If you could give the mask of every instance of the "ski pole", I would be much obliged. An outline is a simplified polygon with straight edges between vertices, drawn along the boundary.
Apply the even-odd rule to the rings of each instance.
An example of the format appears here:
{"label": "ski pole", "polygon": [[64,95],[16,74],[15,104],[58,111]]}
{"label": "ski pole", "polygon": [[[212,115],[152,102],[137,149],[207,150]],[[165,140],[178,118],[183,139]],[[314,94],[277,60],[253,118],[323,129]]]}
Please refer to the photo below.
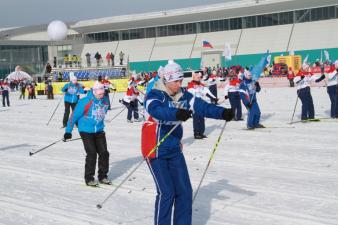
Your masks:
{"label": "ski pole", "polygon": [[194,201],[198,193],[202,183],[205,177],[207,171],[213,158],[218,146],[224,131],[227,123],[226,120],[223,126],[220,134],[216,142],[211,154],[208,162],[201,179],[197,188],[193,197],[192,203],[193,202],[194,204]]}
{"label": "ski pole", "polygon": [[116,91],[114,91],[113,95],[110,102],[112,104],[113,101],[115,96]]}
{"label": "ski pole", "polygon": [[119,185],[115,187],[115,188],[101,203],[96,205],[97,208],[100,209],[101,209],[104,203],[120,188],[129,178],[142,164],[151,154],[155,152],[158,148],[169,136],[181,123],[177,123],[160,141],[157,144],[148,154],[145,158],[143,158],[135,168],[121,181]]}
{"label": "ski pole", "polygon": [[64,98],[60,98],[59,102],[58,103],[51,116],[49,120],[46,125],[48,126],[55,113],[59,106],[61,102],[61,100]]}
{"label": "ski pole", "polygon": [[38,153],[39,152],[40,152],[52,146],[53,145],[54,145],[63,140],[63,139],[64,138],[60,139],[44,147],[33,152],[29,152],[29,156],[31,156]]}
{"label": "ski pole", "polygon": [[293,120],[295,113],[298,101],[299,96],[298,95],[300,94],[297,93],[297,97],[293,112],[291,120],[289,124],[292,124],[293,122]]}
{"label": "ski pole", "polygon": [[105,121],[108,123],[110,123],[112,121],[123,112],[126,108],[125,106],[121,111],[116,114],[112,119],[108,120]]}

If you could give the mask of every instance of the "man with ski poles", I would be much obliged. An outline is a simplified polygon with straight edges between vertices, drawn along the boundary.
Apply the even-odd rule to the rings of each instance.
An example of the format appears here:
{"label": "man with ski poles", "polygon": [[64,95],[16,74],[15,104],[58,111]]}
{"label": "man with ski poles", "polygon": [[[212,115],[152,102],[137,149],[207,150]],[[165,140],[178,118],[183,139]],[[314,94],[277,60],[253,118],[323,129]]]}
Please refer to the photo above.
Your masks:
{"label": "man with ski poles", "polygon": [[104,119],[108,109],[109,104],[104,96],[105,91],[103,84],[96,82],[92,88],[92,90],[88,92],[87,96],[79,100],[78,104],[76,106],[74,111],[68,121],[64,136],[64,140],[72,139],[72,131],[76,122],[78,125],[78,130],[82,139],[86,153],[85,172],[84,178],[85,182],[88,186],[98,186],[98,183],[94,180],[97,156],[98,154],[98,179],[101,184],[111,184],[111,181],[107,179],[107,174],[109,170],[109,153],[107,149],[107,144],[104,129]]}
{"label": "man with ski poles", "polygon": [[62,87],[62,91],[64,94],[64,98],[65,110],[63,120],[63,127],[66,127],[70,112],[70,109],[71,107],[73,112],[74,110],[74,109],[79,99],[79,95],[81,94],[85,94],[85,92],[81,85],[77,82],[77,78],[73,75],[71,75],[70,78],[70,82],[64,85],[63,89]]}
{"label": "man with ski poles", "polygon": [[195,113],[205,117],[230,121],[233,117],[233,113],[231,109],[226,109],[206,102],[199,98],[195,97],[187,91],[181,88],[183,77],[183,73],[181,67],[173,62],[171,62],[163,68],[163,77],[157,81],[154,88],[147,95],[145,101],[146,110],[149,115],[148,119],[144,124],[142,130],[142,153],[146,160],[156,185],[157,191],[154,222],[155,225],[170,225],[173,205],[174,207],[173,225],[191,225],[192,221],[192,189],[186,163],[182,151],[182,145],[181,141],[183,133],[183,129],[180,124],[162,143],[155,152],[151,152],[154,147],[171,129],[179,123],[188,119]]}

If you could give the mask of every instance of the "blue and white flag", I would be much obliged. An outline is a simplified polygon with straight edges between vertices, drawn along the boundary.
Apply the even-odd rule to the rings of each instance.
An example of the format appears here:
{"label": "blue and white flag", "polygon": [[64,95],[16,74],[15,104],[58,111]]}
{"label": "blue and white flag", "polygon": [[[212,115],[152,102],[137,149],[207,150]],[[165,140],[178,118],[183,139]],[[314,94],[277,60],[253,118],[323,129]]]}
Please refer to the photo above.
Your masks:
{"label": "blue and white flag", "polygon": [[[252,75],[252,79],[255,81],[257,81],[260,77],[264,69],[269,63],[268,59],[269,57],[269,51],[266,52],[258,64],[253,67],[250,71]],[[270,57],[271,59],[271,56]]]}

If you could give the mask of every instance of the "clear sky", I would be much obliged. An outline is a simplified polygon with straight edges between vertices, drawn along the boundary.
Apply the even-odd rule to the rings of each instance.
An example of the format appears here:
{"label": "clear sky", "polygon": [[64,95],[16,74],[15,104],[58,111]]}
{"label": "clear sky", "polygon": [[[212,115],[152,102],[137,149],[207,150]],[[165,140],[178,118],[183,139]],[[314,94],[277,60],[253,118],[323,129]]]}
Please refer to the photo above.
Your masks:
{"label": "clear sky", "polygon": [[234,1],[237,0],[172,0],[168,1],[158,0],[0,0],[0,28],[32,25],[47,24],[56,19],[68,22],[105,17],[128,14],[149,12],[194,6]]}

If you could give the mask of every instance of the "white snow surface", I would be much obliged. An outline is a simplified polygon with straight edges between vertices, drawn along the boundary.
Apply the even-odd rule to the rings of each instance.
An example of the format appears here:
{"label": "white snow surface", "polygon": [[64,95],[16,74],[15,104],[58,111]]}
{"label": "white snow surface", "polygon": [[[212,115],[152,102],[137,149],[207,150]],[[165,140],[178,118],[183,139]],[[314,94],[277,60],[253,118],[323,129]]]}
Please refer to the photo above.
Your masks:
{"label": "white snow surface", "polygon": [[[246,121],[228,123],[193,206],[193,225],[325,225],[338,224],[338,146],[337,142],[338,124],[336,120],[322,120],[318,122],[289,124],[296,100],[296,90],[292,88],[263,88],[258,98],[262,114],[261,123],[274,128],[258,129],[251,131],[244,130]],[[11,107],[0,107],[0,224],[13,225],[24,225],[28,224],[41,225],[68,224],[75,225],[104,224],[153,225],[154,204],[156,192],[152,176],[144,162],[130,177],[103,205],[102,209],[96,208],[142,160],[140,150],[141,123],[126,123],[126,110],[105,127],[110,155],[110,167],[109,176],[115,186],[101,186],[101,188],[91,188],[86,186],[83,179],[84,171],[85,152],[81,140],[69,142],[60,142],[32,156],[28,154],[62,138],[65,130],[61,128],[64,107],[62,101],[50,124],[46,125],[61,96],[56,96],[55,100],[46,100],[46,96],[37,96],[38,100],[18,100],[18,93],[10,93]],[[206,140],[197,140],[193,139],[192,120],[184,122],[183,146],[193,188],[196,190],[224,122],[220,120],[206,119]],[[317,118],[329,117],[329,98],[324,87],[313,87],[312,92]],[[113,98],[112,109],[107,115],[106,119],[110,119],[123,108],[117,101],[124,94],[120,93]],[[300,102],[299,100],[294,120],[300,120]],[[79,137],[78,131],[74,129],[73,138]]]}

